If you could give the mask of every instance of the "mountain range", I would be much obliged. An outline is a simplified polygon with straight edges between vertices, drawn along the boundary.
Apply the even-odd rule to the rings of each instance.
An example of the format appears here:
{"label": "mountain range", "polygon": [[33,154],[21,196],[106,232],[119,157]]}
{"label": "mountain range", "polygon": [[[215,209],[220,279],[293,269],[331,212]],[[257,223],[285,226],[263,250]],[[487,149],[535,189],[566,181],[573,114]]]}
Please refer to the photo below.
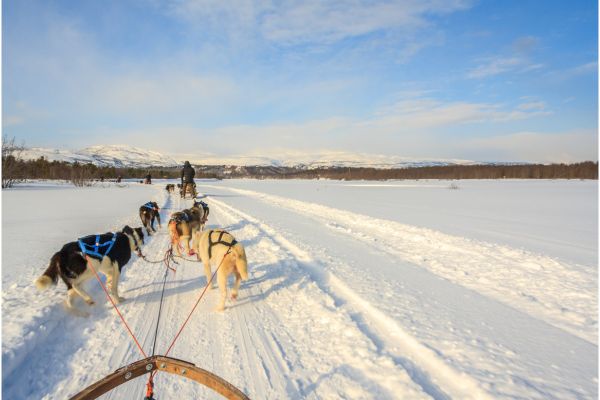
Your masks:
{"label": "mountain range", "polygon": [[21,157],[27,160],[43,157],[50,161],[60,161],[72,163],[76,162],[81,163],[91,163],[98,166],[142,168],[155,167],[174,167],[180,165],[179,161],[158,152],[125,145],[97,145],[75,151],[58,149],[42,148],[27,148],[22,152]]}
{"label": "mountain range", "polygon": [[474,161],[454,159],[420,159],[397,156],[342,152],[320,152],[312,154],[293,152],[281,153],[276,157],[243,155],[222,157],[203,154],[199,155],[185,154],[164,154],[159,152],[126,145],[97,145],[75,151],[58,149],[40,148],[28,148],[22,152],[21,157],[26,160],[37,159],[43,157],[50,161],[57,161],[87,163],[92,163],[99,166],[111,166],[125,168],[172,167],[181,166],[184,160],[188,160],[194,165],[266,166],[311,169],[325,167],[363,167],[384,169],[450,165],[465,165],[478,164]]}

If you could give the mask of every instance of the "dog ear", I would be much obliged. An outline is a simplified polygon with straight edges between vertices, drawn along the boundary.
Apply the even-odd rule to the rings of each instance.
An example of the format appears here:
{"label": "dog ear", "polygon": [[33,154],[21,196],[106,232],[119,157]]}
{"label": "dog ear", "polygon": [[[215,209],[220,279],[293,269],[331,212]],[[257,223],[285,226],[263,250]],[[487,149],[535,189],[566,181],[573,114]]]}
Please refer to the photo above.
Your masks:
{"label": "dog ear", "polygon": [[141,244],[144,244],[144,236],[143,229],[141,227],[137,227],[136,229],[135,227],[135,233],[136,231],[141,242]]}

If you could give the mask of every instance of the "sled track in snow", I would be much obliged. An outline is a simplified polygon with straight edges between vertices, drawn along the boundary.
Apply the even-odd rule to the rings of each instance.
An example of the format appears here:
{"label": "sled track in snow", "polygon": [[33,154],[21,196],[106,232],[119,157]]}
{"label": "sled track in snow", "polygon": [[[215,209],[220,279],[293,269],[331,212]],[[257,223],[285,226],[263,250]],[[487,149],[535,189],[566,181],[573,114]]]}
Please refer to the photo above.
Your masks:
{"label": "sled track in snow", "polygon": [[[547,296],[532,301],[530,316],[500,303],[511,303],[502,293],[484,294],[485,282],[471,290],[435,274],[470,260],[479,251],[496,250],[488,264],[502,255],[533,262],[523,265],[522,282],[528,272],[548,275],[548,261],[526,252],[510,253],[509,249],[456,237],[436,236],[437,232],[300,201],[222,186],[206,186],[226,191],[207,196],[211,211],[208,228],[226,228],[247,248],[250,278],[242,284],[237,302],[227,301],[225,313],[213,312],[219,296],[218,290],[208,291],[173,349],[173,357],[186,360],[227,380],[254,399],[314,400],[335,398],[394,399],[515,398],[596,398],[597,363],[591,360],[598,347],[543,322],[550,315],[540,312],[539,304],[552,305],[547,300],[562,287],[553,286]],[[4,307],[10,311],[9,332],[3,344],[3,393],[6,398],[64,399],[110,373],[142,357],[94,279],[88,286],[97,304],[91,308],[79,301],[78,307],[91,311],[90,318],[78,318],[64,312],[65,285],[39,293],[30,284],[29,275],[4,289]],[[134,256],[125,268],[119,292],[127,299],[119,307],[146,352],[151,352],[165,269],[162,264],[151,264]],[[168,273],[155,354],[162,354],[168,347],[206,282],[201,264],[178,260],[177,274]],[[162,229],[147,241],[142,250],[149,260],[161,259],[171,243],[165,226],[170,213],[191,206],[191,200],[184,201],[158,187],[152,193],[161,205]],[[155,381],[157,398],[220,398],[202,387],[167,374],[158,374]],[[145,379],[139,378],[103,395],[103,399],[143,398]],[[116,229],[125,223],[139,227],[137,212],[95,225],[95,229]],[[577,310],[577,302],[590,301],[585,284],[566,309]],[[511,327],[527,327],[527,333],[513,342]],[[577,274],[566,276],[564,288],[577,286]],[[53,249],[50,245],[34,263],[43,264]],[[30,273],[39,273],[37,264]]]}
{"label": "sled track in snow", "polygon": [[298,266],[307,271],[322,291],[334,299],[335,305],[345,310],[363,333],[377,346],[380,352],[391,358],[409,374],[414,381],[429,395],[437,399],[451,398],[474,399],[492,398],[473,380],[444,363],[433,351],[419,342],[394,321],[361,297],[332,274],[324,270],[321,265],[306,252],[280,234],[275,229],[245,213],[209,196],[211,206],[220,208],[230,215],[236,215],[252,224],[271,240],[286,249],[296,257]]}
{"label": "sled track in snow", "polygon": [[504,246],[450,235],[424,228],[420,228],[292,199],[243,189],[206,185],[206,187],[223,189],[261,200],[318,221],[333,230],[360,240],[382,252],[398,257],[425,268],[440,276],[458,284],[472,289],[531,315],[592,343],[597,343],[597,312],[598,296],[596,286],[597,279],[591,281],[588,276],[598,275],[595,267],[579,265],[573,266],[550,257]]}

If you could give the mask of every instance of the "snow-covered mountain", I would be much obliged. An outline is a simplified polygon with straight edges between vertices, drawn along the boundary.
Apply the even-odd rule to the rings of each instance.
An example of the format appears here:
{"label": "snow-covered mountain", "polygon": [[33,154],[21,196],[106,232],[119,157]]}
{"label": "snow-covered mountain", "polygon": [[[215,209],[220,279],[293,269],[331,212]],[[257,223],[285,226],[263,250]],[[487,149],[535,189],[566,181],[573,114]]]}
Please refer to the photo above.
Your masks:
{"label": "snow-covered mountain", "polygon": [[158,152],[125,145],[98,145],[75,151],[43,148],[32,148],[24,150],[21,156],[25,159],[37,159],[43,156],[50,161],[58,161],[86,163],[92,163],[99,166],[130,167],[138,168],[153,167],[169,167],[179,165],[179,162]]}
{"label": "snow-covered mountain", "polygon": [[318,152],[313,154],[293,152],[283,152],[275,156],[248,155],[220,156],[209,154],[165,154],[154,151],[123,145],[97,145],[76,151],[42,148],[31,148],[24,151],[22,155],[23,159],[37,159],[42,156],[51,161],[60,161],[86,163],[92,163],[99,166],[130,167],[144,168],[149,167],[165,167],[180,166],[186,159],[195,165],[263,166],[284,167],[296,167],[304,169],[311,169],[323,167],[349,167],[392,168],[404,168],[458,164],[462,165],[477,164],[473,161],[456,159],[421,159],[395,156],[359,153],[339,152]]}
{"label": "snow-covered mountain", "polygon": [[450,165],[458,164],[463,165],[478,164],[474,161],[457,159],[437,159],[413,158],[374,154],[342,152],[320,152],[314,153],[282,152],[275,157],[255,155],[241,155],[222,157],[211,155],[203,155],[199,156],[188,154],[171,155],[181,162],[188,160],[195,165],[220,165],[253,166],[294,167],[309,169],[324,167],[358,167],[387,169],[391,168],[407,168],[427,166]]}
{"label": "snow-covered mountain", "polygon": [[180,165],[177,161],[172,158],[155,151],[148,150],[130,146],[118,145],[101,145],[99,146],[91,146],[80,151],[81,154],[88,155],[93,158],[98,162],[117,167],[121,166],[134,167],[162,166],[166,167]]}

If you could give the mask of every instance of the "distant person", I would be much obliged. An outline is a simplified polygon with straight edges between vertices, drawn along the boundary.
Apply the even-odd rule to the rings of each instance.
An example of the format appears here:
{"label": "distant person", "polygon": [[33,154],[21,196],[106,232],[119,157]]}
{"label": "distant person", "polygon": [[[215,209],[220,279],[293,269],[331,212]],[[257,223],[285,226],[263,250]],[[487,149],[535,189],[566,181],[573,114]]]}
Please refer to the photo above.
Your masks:
{"label": "distant person", "polygon": [[146,177],[145,183],[147,184],[151,184],[151,174],[147,174]]}
{"label": "distant person", "polygon": [[185,198],[188,189],[192,194],[196,192],[193,189],[195,185],[194,180],[195,172],[194,168],[190,165],[189,161],[185,161],[184,165],[181,171],[181,183],[182,187],[181,192],[181,198]]}
{"label": "distant person", "polygon": [[116,180],[117,183],[121,183],[122,177],[120,176],[118,176]]}

